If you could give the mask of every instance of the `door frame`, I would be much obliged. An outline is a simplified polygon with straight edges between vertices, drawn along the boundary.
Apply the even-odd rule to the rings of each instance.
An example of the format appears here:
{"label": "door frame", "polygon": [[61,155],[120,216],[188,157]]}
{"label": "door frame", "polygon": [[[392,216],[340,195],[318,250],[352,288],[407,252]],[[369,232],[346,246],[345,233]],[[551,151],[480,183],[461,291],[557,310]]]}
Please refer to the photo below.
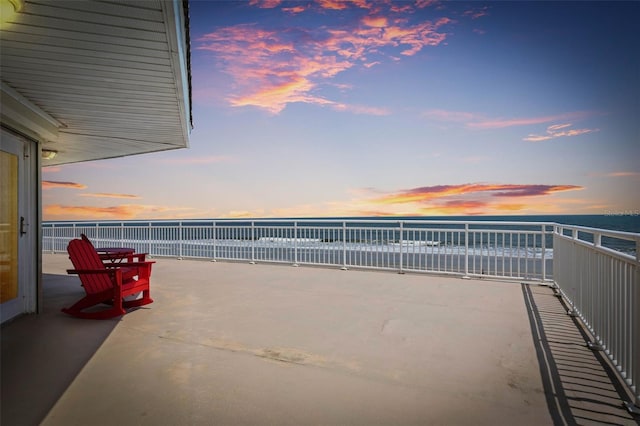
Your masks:
{"label": "door frame", "polygon": [[[0,306],[0,322],[4,322],[22,314],[38,312],[41,305],[41,245],[40,240],[41,236],[40,189],[40,148],[38,143],[3,126],[1,130],[1,144],[2,150],[18,156],[18,222],[24,216],[24,234],[18,234],[18,298],[4,303]],[[15,225],[20,229],[20,222]]]}

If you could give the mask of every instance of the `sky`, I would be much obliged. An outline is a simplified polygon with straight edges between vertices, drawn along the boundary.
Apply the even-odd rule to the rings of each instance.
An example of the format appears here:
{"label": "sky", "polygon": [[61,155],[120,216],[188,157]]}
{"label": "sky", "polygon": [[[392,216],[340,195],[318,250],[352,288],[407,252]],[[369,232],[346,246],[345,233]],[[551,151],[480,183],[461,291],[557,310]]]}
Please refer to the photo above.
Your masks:
{"label": "sky", "polygon": [[282,1],[278,0],[208,1],[190,1],[193,126],[189,149],[43,168],[43,219],[54,220],[396,216],[595,214],[640,214],[640,39],[635,28],[640,17],[639,2],[473,2],[336,0]]}

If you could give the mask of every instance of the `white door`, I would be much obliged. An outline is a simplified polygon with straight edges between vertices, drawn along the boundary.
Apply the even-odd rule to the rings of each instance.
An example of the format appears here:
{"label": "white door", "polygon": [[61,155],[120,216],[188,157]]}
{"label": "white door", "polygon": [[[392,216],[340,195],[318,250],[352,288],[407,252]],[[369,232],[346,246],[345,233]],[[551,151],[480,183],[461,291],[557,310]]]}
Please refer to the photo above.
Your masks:
{"label": "white door", "polygon": [[20,314],[33,310],[30,298],[33,293],[29,285],[35,286],[34,278],[31,272],[34,260],[32,254],[32,246],[29,225],[33,216],[29,211],[29,200],[27,182],[31,182],[30,175],[29,144],[33,143],[2,129],[0,141],[0,285],[1,289],[0,300],[0,323]]}

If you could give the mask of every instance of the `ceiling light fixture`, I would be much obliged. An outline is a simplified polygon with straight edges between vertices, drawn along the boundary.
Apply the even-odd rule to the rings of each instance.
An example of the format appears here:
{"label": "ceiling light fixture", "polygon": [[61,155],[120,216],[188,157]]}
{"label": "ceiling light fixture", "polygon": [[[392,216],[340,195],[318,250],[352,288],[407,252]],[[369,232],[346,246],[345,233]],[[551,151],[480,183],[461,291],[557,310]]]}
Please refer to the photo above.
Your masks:
{"label": "ceiling light fixture", "polygon": [[4,24],[8,22],[13,20],[18,12],[21,12],[24,6],[24,0],[0,0],[0,24]]}
{"label": "ceiling light fixture", "polygon": [[42,149],[42,154],[41,152],[42,159],[49,160],[51,160],[56,157],[57,153],[57,151],[48,149]]}

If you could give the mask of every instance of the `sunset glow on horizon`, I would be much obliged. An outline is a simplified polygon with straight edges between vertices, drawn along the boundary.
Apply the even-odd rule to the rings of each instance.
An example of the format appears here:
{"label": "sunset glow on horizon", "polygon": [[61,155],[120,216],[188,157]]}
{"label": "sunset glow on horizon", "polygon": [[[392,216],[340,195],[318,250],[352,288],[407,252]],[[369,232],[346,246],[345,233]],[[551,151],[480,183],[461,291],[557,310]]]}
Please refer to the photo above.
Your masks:
{"label": "sunset glow on horizon", "polygon": [[635,26],[640,14],[640,2],[473,2],[336,0],[294,1],[190,1],[191,61],[194,128],[189,149],[43,168],[43,220],[167,219],[210,218],[584,214],[640,210],[640,58]]}

